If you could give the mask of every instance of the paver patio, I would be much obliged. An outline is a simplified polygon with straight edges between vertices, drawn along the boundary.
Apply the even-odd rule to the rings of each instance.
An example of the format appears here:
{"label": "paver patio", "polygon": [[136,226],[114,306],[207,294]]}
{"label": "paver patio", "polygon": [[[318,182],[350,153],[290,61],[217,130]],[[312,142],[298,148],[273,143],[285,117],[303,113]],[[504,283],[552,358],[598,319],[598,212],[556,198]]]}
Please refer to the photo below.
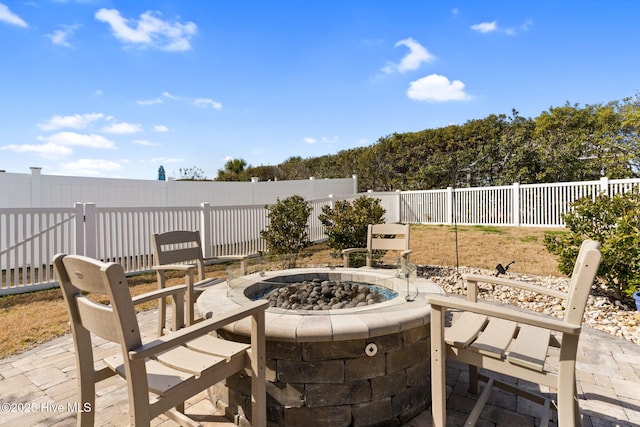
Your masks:
{"label": "paver patio", "polygon": [[[71,334],[67,334],[26,351],[0,360],[0,426],[75,426],[75,413],[71,410],[76,401],[75,359]],[[640,425],[640,346],[627,341],[590,328],[584,328],[580,340],[577,373],[580,405],[584,427],[616,426],[627,427]],[[539,421],[536,416],[541,407],[499,390],[494,390],[478,426],[535,426]],[[97,385],[96,414],[96,426],[122,426],[128,424],[127,388],[119,377],[113,377]],[[466,393],[466,375],[461,366],[448,365],[447,372],[449,388],[448,407],[449,425],[462,425],[476,398]],[[206,426],[232,426],[207,399],[206,392],[187,401],[187,412]],[[139,313],[139,319],[144,338],[155,335],[156,310]],[[116,345],[97,340],[94,357],[101,358],[119,351]],[[430,411],[426,409],[404,427],[431,426]],[[176,426],[173,422],[162,416],[154,420],[153,426]]]}

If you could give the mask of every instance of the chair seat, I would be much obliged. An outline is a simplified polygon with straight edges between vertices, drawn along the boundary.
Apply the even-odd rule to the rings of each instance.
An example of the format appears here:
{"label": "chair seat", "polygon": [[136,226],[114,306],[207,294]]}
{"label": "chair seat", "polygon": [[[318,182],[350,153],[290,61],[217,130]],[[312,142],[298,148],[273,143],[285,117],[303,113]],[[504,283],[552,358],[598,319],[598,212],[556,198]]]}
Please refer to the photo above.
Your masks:
{"label": "chair seat", "polygon": [[449,345],[459,348],[466,348],[497,359],[506,359],[511,363],[540,372],[543,371],[547,354],[547,350],[551,337],[551,332],[547,329],[539,328],[527,325],[520,325],[515,322],[494,318],[490,319],[486,316],[464,311],[452,326],[445,328],[445,342]]}
{"label": "chair seat", "polygon": [[[163,397],[176,387],[181,386],[184,382],[195,378],[195,374],[172,368],[155,360],[147,359],[145,363],[149,390],[154,393]],[[106,365],[120,376],[126,378],[125,368],[121,354],[117,354],[103,359]]]}

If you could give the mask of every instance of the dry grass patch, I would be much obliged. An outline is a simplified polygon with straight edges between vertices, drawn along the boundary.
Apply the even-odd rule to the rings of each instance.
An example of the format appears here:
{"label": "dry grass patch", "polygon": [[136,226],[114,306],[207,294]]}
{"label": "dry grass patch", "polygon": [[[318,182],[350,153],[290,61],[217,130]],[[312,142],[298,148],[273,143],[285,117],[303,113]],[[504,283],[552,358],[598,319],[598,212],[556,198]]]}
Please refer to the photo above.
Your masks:
{"label": "dry grass patch", "polygon": [[[543,244],[544,229],[537,228],[497,227],[458,227],[458,258],[460,266],[494,269],[499,262],[505,265],[512,260],[516,261],[509,271],[539,275],[563,276],[557,269],[557,257],[548,253]],[[0,350],[0,358],[21,351],[65,333],[69,330],[67,313],[59,288],[25,294],[0,297]],[[450,226],[436,226],[416,225],[411,228],[412,261],[421,265],[456,265],[455,229]],[[155,274],[142,274],[128,278],[131,292],[134,296],[157,288]],[[319,244],[309,249],[305,262],[321,264],[327,262],[334,264],[341,260],[332,257],[330,248],[325,244]],[[225,265],[207,266],[207,277],[225,277]],[[183,279],[181,275],[170,275],[169,285],[182,283]],[[139,309],[155,308],[155,303],[151,303]]]}
{"label": "dry grass patch", "polygon": [[[515,227],[459,226],[457,230],[458,252],[458,265],[488,269],[494,270],[498,263],[505,265],[515,260],[509,271],[513,272],[547,276],[565,276],[557,269],[558,257],[548,252],[543,244],[544,234],[550,229]],[[456,237],[455,228],[451,226],[435,226],[417,225],[412,227],[411,234],[412,261],[419,264],[456,266]]]}

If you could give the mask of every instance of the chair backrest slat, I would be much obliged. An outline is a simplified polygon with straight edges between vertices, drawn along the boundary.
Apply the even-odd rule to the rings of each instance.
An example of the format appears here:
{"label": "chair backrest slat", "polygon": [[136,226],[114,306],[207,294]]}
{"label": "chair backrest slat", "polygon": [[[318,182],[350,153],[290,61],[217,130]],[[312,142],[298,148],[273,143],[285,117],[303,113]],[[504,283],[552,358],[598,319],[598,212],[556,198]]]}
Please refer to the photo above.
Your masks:
{"label": "chair backrest slat", "polygon": [[162,233],[156,233],[152,234],[152,239],[155,257],[154,262],[158,265],[185,263],[197,263],[199,268],[204,267],[203,254],[201,244],[199,231],[179,230]]}
{"label": "chair backrest slat", "polygon": [[582,323],[584,313],[591,288],[595,280],[600,263],[601,255],[598,242],[591,240],[585,240],[582,244],[576,260],[570,283],[566,310],[564,318],[566,322],[578,325]]}
{"label": "chair backrest slat", "polygon": [[368,231],[368,240],[369,249],[374,250],[409,250],[409,234],[410,226],[407,224],[370,224]]}

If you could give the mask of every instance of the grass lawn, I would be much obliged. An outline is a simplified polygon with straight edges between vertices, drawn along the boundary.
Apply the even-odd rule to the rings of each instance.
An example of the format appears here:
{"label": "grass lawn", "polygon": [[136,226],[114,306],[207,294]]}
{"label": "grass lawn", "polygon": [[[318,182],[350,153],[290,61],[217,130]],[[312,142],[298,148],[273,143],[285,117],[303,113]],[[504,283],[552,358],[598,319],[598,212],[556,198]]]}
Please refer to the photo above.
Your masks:
{"label": "grass lawn", "polygon": [[[513,261],[510,272],[549,276],[563,276],[557,269],[557,256],[549,254],[543,243],[544,232],[550,230],[539,228],[474,226],[470,227],[458,227],[456,232],[453,226],[436,226],[414,225],[411,229],[411,261],[421,265],[456,265],[456,259],[459,266],[475,267],[493,270],[498,263],[505,265]],[[10,354],[22,351],[47,340],[68,332],[68,317],[59,288],[43,291],[0,297],[0,322],[3,326],[0,330],[0,358]],[[129,278],[131,293],[137,295],[157,288],[155,274],[142,274]],[[322,259],[330,257],[331,250],[324,243],[310,248],[314,258]],[[207,275],[211,277],[225,277],[224,265],[208,266]],[[182,282],[182,276],[176,275],[170,279],[169,284],[177,284]],[[146,309],[153,308],[155,304],[151,303],[141,308]]]}

